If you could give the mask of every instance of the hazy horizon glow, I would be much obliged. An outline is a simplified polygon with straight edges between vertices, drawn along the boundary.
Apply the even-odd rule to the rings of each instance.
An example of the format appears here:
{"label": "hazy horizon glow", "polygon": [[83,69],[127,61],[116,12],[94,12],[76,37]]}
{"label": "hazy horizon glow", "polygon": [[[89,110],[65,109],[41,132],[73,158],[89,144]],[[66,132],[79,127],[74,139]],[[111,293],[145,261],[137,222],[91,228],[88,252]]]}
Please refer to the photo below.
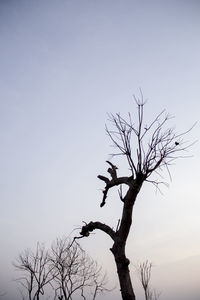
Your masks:
{"label": "hazy horizon glow", "polygon": [[[68,235],[84,221],[99,220],[115,227],[120,216],[121,203],[116,199],[117,191],[112,193],[104,209],[100,209],[102,183],[97,178],[97,174],[105,174],[107,167],[105,161],[112,149],[104,128],[108,113],[120,112],[126,116],[129,111],[136,112],[132,94],[139,95],[140,87],[147,101],[145,113],[148,122],[163,109],[176,117],[170,121],[178,132],[183,132],[199,120],[200,102],[199,80],[200,76],[200,1],[158,1],[112,0],[106,1],[74,0],[47,1],[3,0],[0,3],[0,94],[0,126],[1,150],[0,197],[1,201],[0,220],[1,245],[0,270],[0,290],[14,289],[12,279],[16,277],[12,264],[18,253],[28,247],[34,248],[37,241],[44,242],[48,247],[57,236]],[[161,300],[197,300],[200,294],[199,285],[193,278],[199,277],[200,247],[199,233],[200,229],[200,193],[198,188],[199,180],[198,167],[200,162],[198,141],[187,154],[193,157],[180,160],[171,167],[172,181],[169,188],[162,187],[163,195],[156,193],[152,185],[145,185],[135,205],[132,231],[128,242],[127,253],[132,262],[132,272],[136,263],[148,258],[156,265],[153,286],[162,292]],[[112,242],[100,232],[82,241],[83,247],[106,268],[113,282],[117,282],[113,260],[109,248]],[[199,123],[188,136],[190,141],[199,140]],[[116,160],[121,173],[127,172],[128,168],[123,160]],[[104,299],[121,299],[117,288],[113,294],[105,295]],[[135,286],[139,300],[142,294],[139,285],[135,280]],[[13,300],[11,291],[6,294],[5,300]]]}

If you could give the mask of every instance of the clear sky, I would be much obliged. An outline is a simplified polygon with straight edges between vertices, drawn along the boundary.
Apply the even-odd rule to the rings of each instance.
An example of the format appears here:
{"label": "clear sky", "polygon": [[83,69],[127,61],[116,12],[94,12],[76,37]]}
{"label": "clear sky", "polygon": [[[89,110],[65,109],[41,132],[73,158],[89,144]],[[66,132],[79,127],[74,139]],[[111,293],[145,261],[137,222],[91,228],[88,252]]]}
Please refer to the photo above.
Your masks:
{"label": "clear sky", "polygon": [[[124,114],[135,109],[133,94],[139,95],[140,87],[148,101],[146,105],[146,116],[149,121],[164,108],[175,117],[170,124],[182,132],[189,128],[194,122],[199,120],[200,104],[200,2],[193,0],[145,1],[123,0],[28,0],[0,0],[0,182],[0,199],[1,203],[0,216],[0,275],[1,289],[7,291],[7,300],[13,300],[10,289],[16,274],[13,270],[12,262],[20,251],[28,247],[33,248],[37,241],[45,242],[48,247],[57,236],[67,235],[84,221],[97,220],[116,226],[120,213],[121,204],[115,191],[105,207],[100,209],[102,183],[97,178],[98,173],[104,175],[107,168],[105,161],[111,151],[110,142],[104,130],[108,112],[120,112]],[[154,188],[147,184],[138,198],[134,211],[133,227],[129,240],[127,253],[132,262],[132,271],[136,262],[148,259],[154,263],[155,276],[154,285],[157,289],[162,291],[161,300],[198,300],[200,293],[199,283],[193,279],[200,276],[200,201],[199,182],[200,148],[198,142],[191,150],[192,158],[180,160],[171,169],[172,181],[169,188],[162,187],[163,195],[155,192]],[[102,233],[98,232],[81,243],[91,256],[103,264],[112,278],[112,282],[117,282],[117,278],[113,278],[114,263],[109,249],[111,242]],[[199,139],[199,123],[188,136],[191,141]],[[104,299],[120,299],[118,288],[113,294]],[[120,161],[121,170],[125,173],[127,167],[125,161]],[[137,283],[135,283],[138,296],[141,292]]]}

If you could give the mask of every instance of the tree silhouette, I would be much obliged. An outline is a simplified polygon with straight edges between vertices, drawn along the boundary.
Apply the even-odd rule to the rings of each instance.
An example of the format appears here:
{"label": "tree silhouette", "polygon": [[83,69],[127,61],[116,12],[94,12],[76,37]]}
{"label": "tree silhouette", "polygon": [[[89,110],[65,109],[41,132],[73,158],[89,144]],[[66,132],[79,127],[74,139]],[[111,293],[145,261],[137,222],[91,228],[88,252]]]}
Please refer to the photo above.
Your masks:
{"label": "tree silhouette", "polygon": [[52,271],[53,279],[52,284],[55,290],[55,299],[61,299],[66,300],[71,299],[74,297],[80,296],[84,299],[90,295],[89,299],[96,299],[97,295],[106,291],[109,291],[106,286],[107,282],[106,275],[102,271],[101,267],[99,267],[95,261],[87,255],[85,251],[76,243],[71,246],[69,240],[66,238],[57,238],[55,242],[52,245],[50,255],[50,267]]}
{"label": "tree silhouette", "polygon": [[152,267],[152,263],[147,260],[144,262],[139,264],[137,268],[138,273],[140,282],[141,282],[145,295],[145,300],[158,300],[159,296],[159,294],[156,290],[151,288],[150,284]]}
{"label": "tree silhouette", "polygon": [[[107,171],[109,173],[109,177],[101,175],[97,177],[105,183],[105,187],[103,191],[103,198],[100,206],[102,207],[106,204],[106,200],[109,190],[116,186],[120,186],[119,198],[123,203],[122,215],[116,230],[112,229],[109,225],[96,221],[87,223],[81,228],[80,237],[74,238],[88,237],[91,232],[98,229],[109,235],[113,242],[112,248],[110,249],[114,256],[118,274],[122,299],[127,300],[135,300],[135,295],[133,289],[129,272],[129,264],[130,262],[125,253],[126,242],[129,234],[132,222],[132,214],[134,205],[138,194],[144,182],[150,182],[158,188],[160,183],[164,183],[162,180],[161,173],[165,168],[170,175],[169,167],[175,159],[183,157],[182,153],[186,151],[191,145],[185,142],[183,138],[191,129],[181,134],[177,134],[172,127],[167,127],[168,122],[171,118],[164,110],[154,118],[152,122],[148,125],[144,122],[144,108],[145,102],[142,96],[141,100],[135,98],[137,109],[137,116],[136,121],[129,112],[127,119],[123,118],[120,113],[110,115],[109,120],[111,124],[111,128],[106,127],[106,132],[110,138],[114,147],[116,148],[117,152],[112,154],[112,157],[119,156],[125,156],[130,172],[129,176],[119,177],[117,173],[118,168],[108,160],[109,167]],[[122,192],[122,185],[126,185],[128,189],[124,196]]]}
{"label": "tree silhouette", "polygon": [[[19,255],[14,264],[17,271],[20,271],[21,276],[15,280],[24,288],[20,291],[23,299],[38,300],[42,298],[45,294],[45,289],[48,285],[49,291],[53,290],[54,294],[54,299],[67,300],[78,297],[95,300],[99,294],[110,290],[107,287],[107,280],[106,275],[94,260],[86,254],[86,252],[82,249],[78,243],[71,245],[69,239],[65,238],[57,238],[50,250],[46,250],[44,246],[38,243],[35,251],[27,249],[20,254]],[[3,296],[0,292],[0,297]]]}
{"label": "tree silhouette", "polygon": [[44,295],[44,288],[49,284],[50,284],[53,279],[54,275],[52,274],[52,270],[49,266],[49,256],[48,252],[43,245],[37,243],[36,251],[35,252],[29,249],[27,249],[19,255],[14,265],[17,270],[21,272],[21,276],[17,280],[27,291],[28,294],[27,299],[32,300],[39,300],[41,295]]}

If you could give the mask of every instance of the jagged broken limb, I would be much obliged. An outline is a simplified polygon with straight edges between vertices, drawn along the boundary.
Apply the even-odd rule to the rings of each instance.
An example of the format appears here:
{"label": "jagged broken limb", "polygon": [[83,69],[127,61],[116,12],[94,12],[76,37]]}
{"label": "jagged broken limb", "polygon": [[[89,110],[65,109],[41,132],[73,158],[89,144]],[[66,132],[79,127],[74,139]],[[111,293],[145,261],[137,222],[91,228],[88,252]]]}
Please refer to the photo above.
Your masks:
{"label": "jagged broken limb", "polygon": [[[105,205],[108,192],[109,189],[115,186],[121,185],[122,184],[126,184],[130,186],[131,182],[133,182],[133,176],[127,177],[117,177],[117,171],[118,167],[114,165],[109,161],[105,161],[112,167],[110,168],[108,168],[107,172],[110,174],[111,178],[111,179],[108,178],[104,176],[100,175],[97,176],[98,178],[106,183],[106,185],[103,191],[103,197],[102,201],[100,205],[100,207],[103,207]],[[123,203],[123,199],[121,196],[120,198]]]}

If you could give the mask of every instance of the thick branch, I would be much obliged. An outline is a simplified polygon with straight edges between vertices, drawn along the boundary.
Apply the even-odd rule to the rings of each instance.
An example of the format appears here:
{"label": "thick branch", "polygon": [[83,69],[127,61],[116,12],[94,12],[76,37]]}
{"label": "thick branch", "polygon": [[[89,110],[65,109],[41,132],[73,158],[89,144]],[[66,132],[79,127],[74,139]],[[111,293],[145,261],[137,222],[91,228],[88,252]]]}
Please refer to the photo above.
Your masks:
{"label": "thick branch", "polygon": [[88,237],[90,233],[91,232],[96,229],[98,229],[104,232],[110,236],[113,240],[115,240],[116,234],[114,230],[110,227],[107,225],[97,221],[98,222],[92,222],[91,220],[91,222],[83,226],[81,230],[80,235]]}

